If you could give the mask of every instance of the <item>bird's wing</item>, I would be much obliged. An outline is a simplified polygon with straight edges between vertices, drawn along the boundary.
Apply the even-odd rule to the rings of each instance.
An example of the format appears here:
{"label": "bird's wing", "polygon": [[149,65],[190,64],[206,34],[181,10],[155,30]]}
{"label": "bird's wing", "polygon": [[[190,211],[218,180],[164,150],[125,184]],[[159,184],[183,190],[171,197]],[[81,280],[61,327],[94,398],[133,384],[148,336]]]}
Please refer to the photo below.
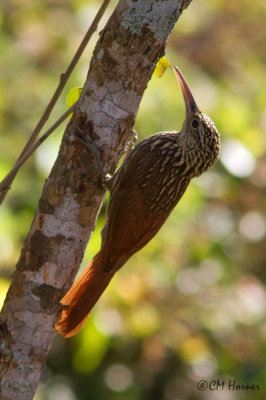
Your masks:
{"label": "bird's wing", "polygon": [[142,248],[158,231],[166,219],[168,215],[165,215],[157,217],[151,212],[147,208],[139,191],[135,186],[127,190],[121,189],[115,195],[113,206],[110,211],[109,217],[106,228],[104,246],[108,260],[105,264],[109,266],[109,268],[113,266],[119,267],[133,254]]}
{"label": "bird's wing", "polygon": [[105,263],[110,269],[115,265],[123,263],[133,254],[142,248],[158,231],[168,215],[158,217],[148,209],[143,196],[143,190],[140,185],[140,180],[138,176],[140,170],[145,172],[156,160],[156,155],[152,152],[147,152],[142,142],[138,147],[138,151],[133,151],[123,165],[121,172],[111,193],[110,201],[107,213],[108,218],[104,229],[103,240],[103,246],[105,250]]}

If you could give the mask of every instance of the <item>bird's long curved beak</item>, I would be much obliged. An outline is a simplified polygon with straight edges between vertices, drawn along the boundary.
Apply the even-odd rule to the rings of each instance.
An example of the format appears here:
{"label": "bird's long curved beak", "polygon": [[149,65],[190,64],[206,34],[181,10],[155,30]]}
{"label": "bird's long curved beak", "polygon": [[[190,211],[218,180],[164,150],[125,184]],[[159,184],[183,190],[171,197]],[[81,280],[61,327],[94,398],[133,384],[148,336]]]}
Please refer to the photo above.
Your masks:
{"label": "bird's long curved beak", "polygon": [[177,78],[181,87],[185,103],[186,110],[186,114],[187,120],[195,110],[196,109],[198,108],[190,90],[186,81],[180,70],[177,66],[174,66],[174,71]]}

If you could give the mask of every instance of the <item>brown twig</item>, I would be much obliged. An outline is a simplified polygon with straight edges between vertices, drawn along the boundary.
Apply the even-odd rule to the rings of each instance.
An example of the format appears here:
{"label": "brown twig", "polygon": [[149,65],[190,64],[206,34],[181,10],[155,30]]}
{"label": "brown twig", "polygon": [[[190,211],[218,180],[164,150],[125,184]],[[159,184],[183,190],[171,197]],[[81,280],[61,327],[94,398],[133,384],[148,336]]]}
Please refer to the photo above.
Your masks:
{"label": "brown twig", "polygon": [[[30,154],[32,154],[32,145],[35,141],[38,135],[48,119],[68,79],[81,56],[93,33],[97,30],[98,24],[104,13],[110,1],[111,0],[104,0],[93,21],[83,39],[73,58],[64,74],[61,74],[59,83],[54,93],[43,114],[32,133],[23,150],[19,156],[16,163],[14,167],[2,181],[0,184],[0,206],[3,201],[21,165],[25,162],[28,157],[24,159],[24,155],[30,150]],[[22,159],[24,160],[21,164],[20,160]]]}
{"label": "brown twig", "polygon": [[24,151],[20,158],[17,161],[15,165],[12,169],[2,181],[0,186],[3,186],[2,192],[0,194],[0,205],[3,200],[7,191],[9,190],[10,186],[10,184],[20,168],[27,160],[31,155],[52,132],[72,113],[75,107],[76,103],[73,104],[65,113],[61,115],[61,116],[43,135],[26,151]]}

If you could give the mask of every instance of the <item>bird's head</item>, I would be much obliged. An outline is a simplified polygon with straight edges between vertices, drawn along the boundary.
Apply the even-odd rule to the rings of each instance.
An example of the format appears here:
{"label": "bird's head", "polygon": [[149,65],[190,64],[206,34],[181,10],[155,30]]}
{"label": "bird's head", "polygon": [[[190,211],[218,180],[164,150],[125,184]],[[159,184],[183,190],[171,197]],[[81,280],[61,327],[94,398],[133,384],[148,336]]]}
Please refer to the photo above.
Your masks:
{"label": "bird's head", "polygon": [[199,175],[209,168],[218,158],[220,149],[220,139],[219,134],[212,120],[206,115],[199,110],[185,79],[178,67],[174,66],[174,71],[181,87],[185,103],[186,111],[186,117],[181,132],[182,137],[188,158],[194,157],[197,159],[195,165],[199,170],[195,170],[195,175]]}

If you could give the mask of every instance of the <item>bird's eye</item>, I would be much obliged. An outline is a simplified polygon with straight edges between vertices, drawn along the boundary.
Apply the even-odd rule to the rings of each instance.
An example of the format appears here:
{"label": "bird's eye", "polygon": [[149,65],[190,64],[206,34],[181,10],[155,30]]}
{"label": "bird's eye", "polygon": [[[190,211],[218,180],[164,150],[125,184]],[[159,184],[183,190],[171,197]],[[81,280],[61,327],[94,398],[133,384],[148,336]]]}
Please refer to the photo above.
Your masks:
{"label": "bird's eye", "polygon": [[192,127],[194,128],[198,128],[199,124],[199,121],[197,119],[193,119],[192,122]]}

